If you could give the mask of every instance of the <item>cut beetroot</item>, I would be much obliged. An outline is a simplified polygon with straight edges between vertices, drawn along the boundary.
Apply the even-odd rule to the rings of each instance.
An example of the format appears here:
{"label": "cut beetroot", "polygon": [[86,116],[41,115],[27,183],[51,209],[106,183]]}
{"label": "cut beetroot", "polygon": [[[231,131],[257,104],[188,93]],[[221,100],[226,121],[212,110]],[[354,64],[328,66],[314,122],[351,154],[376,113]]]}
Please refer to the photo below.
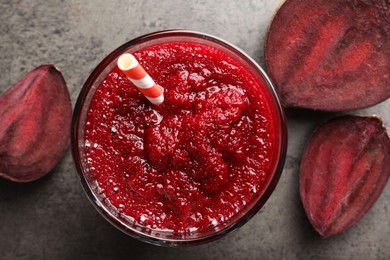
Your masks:
{"label": "cut beetroot", "polygon": [[359,221],[375,202],[384,188],[389,178],[390,172],[390,140],[380,119],[373,117],[343,116],[329,121],[317,129],[307,146],[304,152],[301,164],[300,183],[300,195],[307,215],[313,226],[322,237],[327,237],[340,233]]}
{"label": "cut beetroot", "polygon": [[275,15],[268,32],[265,47],[265,59],[268,71],[276,86],[284,106],[327,111],[342,111],[362,108],[374,105],[390,97],[390,2],[386,0],[369,1],[365,0],[342,0],[338,1],[318,0],[286,0]]}
{"label": "cut beetroot", "polygon": [[4,95],[0,97],[0,176],[16,182],[26,182],[35,180],[45,175],[57,164],[64,154],[68,141],[70,129],[72,109],[68,90],[62,74],[52,65],[44,65],[37,68],[26,75],[7,91]]}

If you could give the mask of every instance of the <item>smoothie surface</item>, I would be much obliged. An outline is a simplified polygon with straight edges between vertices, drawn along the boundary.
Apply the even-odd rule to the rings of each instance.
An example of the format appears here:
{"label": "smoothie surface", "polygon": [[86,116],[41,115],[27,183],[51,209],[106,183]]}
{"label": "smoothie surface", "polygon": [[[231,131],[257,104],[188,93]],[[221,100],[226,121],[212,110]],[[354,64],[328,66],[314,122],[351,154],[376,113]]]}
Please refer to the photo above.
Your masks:
{"label": "smoothie surface", "polygon": [[263,193],[275,166],[278,146],[278,133],[273,101],[265,86],[239,63],[220,50],[198,43],[176,42],[154,45],[133,53],[140,63],[154,80],[164,88],[165,101],[162,105],[154,106],[146,99],[118,68],[114,68],[99,86],[90,104],[85,129],[85,145],[88,165],[102,193],[118,211],[137,223],[153,229],[185,233],[210,230],[226,223],[251,204]]}

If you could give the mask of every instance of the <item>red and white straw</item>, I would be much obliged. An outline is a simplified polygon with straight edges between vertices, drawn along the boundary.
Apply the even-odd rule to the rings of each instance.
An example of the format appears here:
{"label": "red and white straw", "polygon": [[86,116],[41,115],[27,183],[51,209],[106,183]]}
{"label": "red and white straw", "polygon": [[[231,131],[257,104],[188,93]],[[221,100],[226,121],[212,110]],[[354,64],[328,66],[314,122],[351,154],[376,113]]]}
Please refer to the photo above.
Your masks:
{"label": "red and white straw", "polygon": [[164,100],[163,89],[158,85],[154,81],[146,72],[142,66],[141,66],[133,55],[128,53],[125,53],[119,57],[117,64],[119,68],[140,91],[151,103],[157,105],[161,104]]}

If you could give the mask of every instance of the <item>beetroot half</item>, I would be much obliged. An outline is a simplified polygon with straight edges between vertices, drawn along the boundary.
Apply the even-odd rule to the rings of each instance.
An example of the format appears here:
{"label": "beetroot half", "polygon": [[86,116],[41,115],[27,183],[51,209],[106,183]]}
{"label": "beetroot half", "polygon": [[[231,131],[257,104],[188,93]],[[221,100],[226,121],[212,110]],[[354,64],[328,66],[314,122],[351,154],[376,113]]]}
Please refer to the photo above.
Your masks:
{"label": "beetroot half", "polygon": [[313,226],[322,237],[327,237],[340,233],[359,221],[375,202],[384,188],[389,178],[390,172],[390,140],[381,120],[375,117],[343,116],[329,121],[317,129],[308,144],[304,152],[301,164],[300,181],[300,195],[307,215]]}
{"label": "beetroot half", "polygon": [[327,111],[343,111],[363,108],[374,105],[390,97],[390,2],[386,0],[339,0],[335,1],[323,0],[286,0],[275,15],[269,29],[265,45],[265,60],[269,74],[276,86],[284,106]]}
{"label": "beetroot half", "polygon": [[69,138],[72,110],[69,94],[65,81],[61,73],[52,65],[43,65],[30,72],[21,79],[2,96],[0,98],[0,176],[13,181],[20,182],[26,182],[35,180],[45,175],[57,164],[64,154]]}

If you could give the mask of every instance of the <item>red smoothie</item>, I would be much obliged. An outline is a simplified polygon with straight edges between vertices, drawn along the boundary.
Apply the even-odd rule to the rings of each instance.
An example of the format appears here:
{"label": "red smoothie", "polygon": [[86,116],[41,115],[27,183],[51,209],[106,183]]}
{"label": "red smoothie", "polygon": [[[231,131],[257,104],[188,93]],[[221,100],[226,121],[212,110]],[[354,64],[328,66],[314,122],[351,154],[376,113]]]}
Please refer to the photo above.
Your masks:
{"label": "red smoothie", "polygon": [[246,69],[237,61],[218,49],[200,43],[178,42],[150,46],[133,53],[140,63],[155,81],[164,88],[165,101],[162,105],[154,106],[146,99],[118,68],[113,69],[99,86],[91,101],[85,127],[85,146],[87,161],[92,175],[96,180],[102,193],[117,210],[140,225],[157,230],[171,231],[180,234],[210,230],[229,221],[260,197],[266,187],[277,163],[278,149],[278,133],[273,105],[274,101],[264,86]]}

